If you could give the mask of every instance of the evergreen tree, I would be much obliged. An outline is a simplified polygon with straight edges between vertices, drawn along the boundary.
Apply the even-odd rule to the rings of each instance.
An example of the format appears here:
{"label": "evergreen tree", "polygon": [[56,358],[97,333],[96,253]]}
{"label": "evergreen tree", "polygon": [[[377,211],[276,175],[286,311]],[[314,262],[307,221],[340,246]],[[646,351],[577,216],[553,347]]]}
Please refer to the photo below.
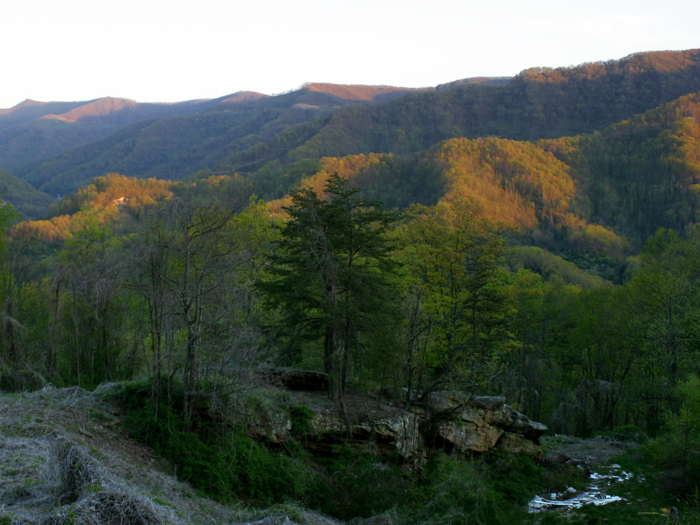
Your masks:
{"label": "evergreen tree", "polygon": [[292,205],[284,208],[290,217],[281,233],[281,239],[269,261],[269,279],[258,284],[269,306],[281,309],[284,331],[295,340],[300,338],[310,340],[323,339],[324,367],[329,377],[329,393],[332,399],[342,401],[352,361],[357,358],[364,344],[363,337],[373,332],[378,317],[386,314],[386,305],[392,288],[389,277],[396,265],[390,258],[392,246],[387,237],[396,217],[376,201],[367,201],[356,196],[358,189],[349,187],[349,182],[334,174],[329,179],[324,189],[328,199],[323,201],[311,188],[300,189],[292,193]]}

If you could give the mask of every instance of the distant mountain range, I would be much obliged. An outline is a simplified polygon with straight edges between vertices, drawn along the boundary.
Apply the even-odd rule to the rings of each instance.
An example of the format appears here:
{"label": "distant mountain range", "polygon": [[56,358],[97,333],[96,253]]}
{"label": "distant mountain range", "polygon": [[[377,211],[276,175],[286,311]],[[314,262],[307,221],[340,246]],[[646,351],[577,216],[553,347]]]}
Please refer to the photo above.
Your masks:
{"label": "distant mountain range", "polygon": [[290,108],[295,106],[313,109],[344,106],[351,103],[386,100],[405,93],[409,89],[384,86],[348,86],[325,84],[308,84],[296,91],[274,97],[252,92],[241,92],[211,100],[198,100],[175,103],[141,103],[126,99],[107,97],[89,101],[73,102],[40,102],[27,100],[12,108],[0,110],[0,168],[13,170],[24,164],[55,155],[66,150],[106,136],[129,125],[152,119],[159,119],[205,112],[258,110],[266,108]]}
{"label": "distant mountain range", "polygon": [[472,78],[420,90],[383,86],[354,86],[313,83],[276,97],[245,91],[216,99],[167,104],[144,104],[113,98],[71,103],[41,103],[28,101],[8,110],[0,110],[0,166],[8,188],[4,196],[28,217],[39,217],[53,197],[74,191],[95,177],[114,172],[133,177],[177,180],[238,173],[257,195],[268,200],[283,198],[294,186],[339,171],[364,187],[368,196],[380,198],[391,206],[404,207],[415,201],[430,204],[454,194],[481,203],[495,219],[505,219],[531,232],[533,243],[549,247],[577,245],[591,253],[624,253],[630,243],[639,243],[659,226],[683,229],[700,218],[700,150],[696,120],[700,115],[700,51],[638,53],[619,60],[555,69],[531,68],[512,78]]}
{"label": "distant mountain range", "polygon": [[150,176],[180,178],[196,170],[217,165],[228,155],[269,138],[287,127],[303,122],[319,114],[351,104],[386,101],[414,90],[387,86],[352,86],[310,83],[295,91],[273,97],[253,92],[241,92],[211,100],[200,100],[169,104],[159,103],[139,103],[128,99],[106,98],[81,102],[39,102],[28,100],[12,108],[0,110],[0,166],[55,196],[74,190],[98,174],[120,171],[143,177]]}

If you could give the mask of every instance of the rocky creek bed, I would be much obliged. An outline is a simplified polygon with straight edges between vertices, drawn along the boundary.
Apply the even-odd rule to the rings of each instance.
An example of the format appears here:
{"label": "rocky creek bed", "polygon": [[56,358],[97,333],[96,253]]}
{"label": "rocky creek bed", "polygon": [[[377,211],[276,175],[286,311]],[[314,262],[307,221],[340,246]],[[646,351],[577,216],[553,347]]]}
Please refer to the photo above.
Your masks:
{"label": "rocky creek bed", "polygon": [[562,493],[551,493],[548,498],[537,494],[528,504],[528,511],[533,514],[551,509],[574,509],[590,503],[598,506],[625,500],[621,497],[608,495],[607,490],[611,484],[625,482],[633,477],[632,473],[624,471],[620,465],[615,464],[607,466],[600,466],[596,469],[600,472],[591,472],[588,476],[591,483],[582,491],[569,487]]}

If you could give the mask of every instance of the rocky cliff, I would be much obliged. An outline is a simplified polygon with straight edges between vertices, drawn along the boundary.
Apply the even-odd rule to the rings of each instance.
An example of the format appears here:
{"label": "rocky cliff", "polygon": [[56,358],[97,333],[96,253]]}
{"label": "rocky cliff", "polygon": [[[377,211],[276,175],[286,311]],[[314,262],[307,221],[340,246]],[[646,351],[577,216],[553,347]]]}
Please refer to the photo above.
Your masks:
{"label": "rocky cliff", "polygon": [[[300,391],[289,392],[289,409],[268,413],[266,417],[254,417],[249,427],[254,436],[280,442],[295,438],[314,453],[326,455],[333,453],[334,447],[342,442],[383,456],[398,455],[409,467],[418,468],[425,463],[429,449],[440,449],[449,453],[463,455],[486,452],[493,449],[500,449],[516,454],[527,454],[540,459],[542,454],[538,439],[548,430],[544,424],[532,421],[507,405],[504,397],[470,396],[456,392],[435,392],[414,403],[406,410],[380,399],[356,393],[348,393],[342,407],[330,402],[323,391],[315,388],[316,392]],[[289,379],[285,386],[300,383]]]}

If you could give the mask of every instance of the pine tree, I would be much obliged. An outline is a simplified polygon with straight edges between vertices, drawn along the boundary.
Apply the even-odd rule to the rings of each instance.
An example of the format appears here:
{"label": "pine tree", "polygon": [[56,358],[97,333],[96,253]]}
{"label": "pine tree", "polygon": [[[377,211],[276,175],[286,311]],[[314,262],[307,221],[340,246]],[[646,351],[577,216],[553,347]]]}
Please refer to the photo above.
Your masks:
{"label": "pine tree", "polygon": [[390,256],[393,247],[386,237],[395,222],[395,215],[376,201],[367,201],[356,196],[360,190],[350,187],[348,182],[335,174],[329,178],[324,189],[328,199],[320,199],[312,189],[304,188],[291,193],[292,205],[285,208],[290,218],[282,230],[281,239],[269,261],[269,279],[257,285],[266,297],[268,306],[281,309],[284,331],[293,338],[323,339],[324,366],[329,378],[329,395],[333,400],[342,401],[349,374],[351,361],[357,358],[363,344],[363,337],[371,333],[378,317],[386,314],[386,304],[392,288],[389,277],[396,267]]}

